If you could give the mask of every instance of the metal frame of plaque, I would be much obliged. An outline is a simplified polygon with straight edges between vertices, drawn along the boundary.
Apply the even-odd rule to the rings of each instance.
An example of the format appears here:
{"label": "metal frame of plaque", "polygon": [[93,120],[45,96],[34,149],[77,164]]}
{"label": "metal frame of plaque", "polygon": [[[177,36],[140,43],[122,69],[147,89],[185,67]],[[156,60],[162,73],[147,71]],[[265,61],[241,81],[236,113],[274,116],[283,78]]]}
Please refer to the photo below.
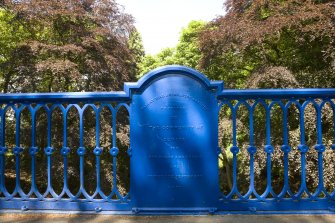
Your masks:
{"label": "metal frame of plaque", "polygon": [[217,149],[218,145],[218,110],[217,94],[223,90],[223,82],[219,81],[211,82],[202,74],[192,69],[180,66],[168,66],[153,71],[147,74],[136,83],[127,85],[132,98],[130,106],[130,133],[131,155],[130,192],[133,211],[138,212],[166,212],[205,211],[213,212],[217,209],[220,193],[218,179]]}

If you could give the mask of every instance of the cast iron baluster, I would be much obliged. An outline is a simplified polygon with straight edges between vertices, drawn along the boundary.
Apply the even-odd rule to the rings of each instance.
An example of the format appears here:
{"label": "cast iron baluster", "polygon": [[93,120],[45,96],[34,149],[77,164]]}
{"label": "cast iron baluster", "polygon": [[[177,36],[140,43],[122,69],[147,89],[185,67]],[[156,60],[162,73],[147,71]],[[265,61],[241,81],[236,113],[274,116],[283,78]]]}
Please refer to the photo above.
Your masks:
{"label": "cast iron baluster", "polygon": [[13,107],[15,112],[16,126],[16,145],[13,149],[13,152],[15,156],[15,164],[16,162],[15,169],[16,175],[15,184],[15,188],[13,193],[12,194],[13,198],[18,193],[22,199],[27,199],[27,196],[23,191],[21,187],[20,180],[20,166],[21,168],[20,161],[20,155],[23,151],[23,149],[24,148],[20,147],[20,126],[21,120],[20,122],[21,115],[21,111],[24,109],[25,105],[21,105],[21,106],[17,108],[14,105]]}
{"label": "cast iron baluster", "polygon": [[310,198],[311,196],[307,188],[306,181],[306,153],[307,153],[309,149],[307,145],[305,143],[305,130],[304,115],[305,109],[308,104],[310,101],[308,100],[304,102],[302,106],[299,105],[300,121],[300,143],[298,146],[298,150],[300,151],[301,155],[301,185],[298,191],[294,196],[295,199],[301,199],[302,194],[305,192]]}
{"label": "cast iron baluster", "polygon": [[55,192],[52,186],[52,155],[54,151],[54,149],[51,144],[51,140],[52,122],[52,116],[51,116],[54,109],[58,105],[54,106],[53,106],[49,109],[46,105],[44,106],[47,113],[47,145],[44,151],[47,157],[47,189],[45,193],[44,192],[43,197],[45,197],[50,193],[55,199],[59,199],[58,195]]}
{"label": "cast iron baluster", "polygon": [[31,165],[31,177],[32,175],[31,184],[31,189],[27,196],[29,197],[33,194],[35,194],[36,195],[38,199],[42,200],[44,198],[43,197],[39,192],[36,185],[36,154],[38,153],[39,149],[36,145],[36,113],[37,111],[40,107],[40,105],[37,105],[34,109],[31,104],[30,106],[29,104],[28,108],[31,113],[32,122],[32,126],[31,127],[32,133],[31,137],[32,139],[31,144],[32,144],[30,148],[29,149],[29,153],[31,157],[32,162]]}
{"label": "cast iron baluster", "polygon": [[112,113],[112,147],[109,152],[112,156],[113,170],[113,183],[112,187],[113,187],[111,195],[108,197],[111,198],[115,195],[114,194],[116,195],[118,199],[122,199],[122,195],[120,194],[118,189],[117,186],[117,156],[119,152],[119,149],[117,148],[116,141],[116,132],[117,134],[116,127],[116,122],[119,105],[116,109],[113,108]]}
{"label": "cast iron baluster", "polygon": [[[232,123],[233,121],[232,127],[232,131],[233,135],[232,138],[234,141],[234,123],[233,119],[234,107],[229,101],[224,100],[219,104],[218,109],[218,115],[220,114],[220,110],[221,110],[223,105],[227,105],[231,111],[232,113]],[[231,191],[227,194],[229,195],[225,195],[221,190],[221,199],[226,200],[228,199],[228,196],[230,196],[229,198],[230,200],[232,195],[233,197],[234,191],[234,186],[233,184]],[[221,154],[222,154],[221,148],[219,146],[218,148],[218,152],[217,150],[218,156]],[[220,121],[219,119],[218,121]],[[236,124],[236,121],[235,122]]]}
{"label": "cast iron baluster", "polygon": [[90,197],[87,193],[85,189],[84,180],[84,156],[86,153],[86,149],[84,146],[83,136],[84,132],[83,119],[84,119],[83,114],[88,105],[89,104],[85,104],[82,109],[81,109],[79,105],[75,104],[74,106],[77,108],[79,115],[79,135],[80,133],[79,144],[80,144],[78,149],[77,150],[77,154],[79,155],[80,161],[80,187],[78,192],[76,195],[77,199],[82,193],[86,199],[90,199]]}
{"label": "cast iron baluster", "polygon": [[[60,195],[59,196],[60,198],[64,196],[64,194],[67,194],[69,196],[70,200],[76,200],[76,198],[70,191],[68,185],[68,155],[70,151],[70,149],[71,148],[67,147],[67,116],[68,112],[73,105],[68,105],[65,110],[62,104],[59,104],[58,106],[61,110],[63,115],[63,146],[61,150],[61,153],[63,157],[64,167],[64,174],[63,172],[64,182],[63,189]],[[56,107],[56,106],[54,107],[55,109]]]}
{"label": "cast iron baluster", "polygon": [[319,195],[323,192],[325,195],[329,196],[329,195],[324,187],[323,174],[323,152],[324,152],[326,148],[322,141],[322,122],[321,117],[322,109],[325,104],[328,101],[323,101],[319,106],[314,100],[313,103],[315,107],[317,114],[317,143],[314,148],[318,153],[318,176],[319,180],[318,185],[316,192],[312,195],[314,199],[317,199]]}
{"label": "cast iron baluster", "polygon": [[94,109],[96,116],[96,146],[93,152],[96,157],[96,189],[93,195],[92,194],[92,199],[93,199],[99,194],[103,200],[107,199],[107,198],[101,190],[101,175],[100,166],[101,162],[100,157],[103,151],[103,150],[100,146],[100,115],[101,111],[104,106],[103,104],[97,109],[98,108],[94,105],[92,105],[93,110]]}
{"label": "cast iron baluster", "polygon": [[1,127],[0,132],[1,130],[0,152],[0,189],[4,196],[7,197],[11,195],[7,192],[5,184],[5,155],[8,150],[6,146],[5,145],[5,111],[6,113],[5,107],[4,109],[0,109],[1,121]]}
{"label": "cast iron baluster", "polygon": [[258,101],[254,102],[252,106],[248,105],[249,107],[249,145],[247,149],[250,157],[249,164],[250,170],[250,181],[249,188],[248,192],[244,195],[244,199],[249,200],[250,197],[253,193],[257,199],[262,199],[258,193],[256,192],[254,182],[254,156],[257,151],[254,140],[254,119],[253,121],[254,110],[257,104],[259,104],[256,102]]}
{"label": "cast iron baluster", "polygon": [[266,144],[264,148],[264,152],[266,152],[267,158],[266,164],[267,172],[267,184],[265,192],[261,195],[262,198],[266,198],[267,197],[269,193],[274,197],[276,197],[276,195],[273,190],[272,187],[272,169],[271,164],[272,166],[271,157],[272,152],[273,154],[274,149],[272,145],[271,144],[271,110],[276,103],[278,103],[277,101],[273,101],[270,105],[267,106],[266,102],[262,102],[266,111]]}
{"label": "cast iron baluster", "polygon": [[239,149],[237,145],[236,133],[237,129],[236,122],[236,112],[240,103],[237,103],[232,109],[232,122],[233,144],[230,150],[232,152],[233,156],[233,186],[230,193],[227,196],[228,199],[232,199],[233,195],[235,194],[239,197],[241,198],[242,197],[238,190],[237,185],[237,154],[239,151]]}
{"label": "cast iron baluster", "polygon": [[[116,115],[117,113],[121,107],[124,107],[127,111],[127,112],[130,117],[130,108],[128,104],[126,103],[119,103],[117,107],[116,108]],[[130,195],[130,193],[129,192],[123,196],[121,195],[119,191],[118,192],[119,196],[121,201],[124,202],[129,201]],[[127,153],[131,158],[131,149],[129,144],[129,147],[127,151]],[[116,124],[116,118],[115,120],[115,126]],[[117,136],[116,134],[115,137]],[[130,119],[129,120],[130,122]]]}
{"label": "cast iron baluster", "polygon": [[249,198],[251,194],[257,192],[255,191],[254,182],[254,155],[257,150],[257,149],[254,142],[254,124],[253,117],[254,111],[254,107],[253,105],[249,111],[249,145],[247,149],[250,157],[249,161],[249,165],[250,169],[249,168],[250,176],[249,189],[245,196],[246,199],[250,199]]}
{"label": "cast iron baluster", "polygon": [[293,194],[290,189],[289,185],[288,176],[288,155],[291,150],[291,147],[289,146],[288,135],[288,118],[287,120],[288,110],[289,108],[292,103],[292,101],[289,101],[283,108],[282,106],[283,116],[283,144],[281,147],[282,152],[284,152],[284,185],[282,190],[278,196],[279,199],[284,198],[287,193],[288,193],[292,198]]}

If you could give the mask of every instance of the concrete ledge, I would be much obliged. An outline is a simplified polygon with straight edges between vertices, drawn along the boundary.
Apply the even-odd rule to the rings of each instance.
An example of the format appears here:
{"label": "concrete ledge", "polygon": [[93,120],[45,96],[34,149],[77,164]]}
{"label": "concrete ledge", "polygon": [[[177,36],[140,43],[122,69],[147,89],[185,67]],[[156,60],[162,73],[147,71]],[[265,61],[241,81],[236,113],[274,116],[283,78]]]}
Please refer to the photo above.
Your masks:
{"label": "concrete ledge", "polygon": [[66,214],[65,213],[59,214],[29,213],[11,213],[0,213],[0,222],[4,223],[17,222],[15,223],[34,222],[42,222],[69,223],[76,222],[85,223],[92,222],[105,223],[109,222],[118,223],[149,223],[153,222],[168,223],[217,223],[222,222],[229,223],[244,222],[249,223],[253,222],[262,223],[292,223],[290,222],[299,223],[315,223],[313,222],[322,223],[335,223],[335,215],[234,215],[212,216],[119,216],[103,215],[81,214],[76,214],[72,213]]}

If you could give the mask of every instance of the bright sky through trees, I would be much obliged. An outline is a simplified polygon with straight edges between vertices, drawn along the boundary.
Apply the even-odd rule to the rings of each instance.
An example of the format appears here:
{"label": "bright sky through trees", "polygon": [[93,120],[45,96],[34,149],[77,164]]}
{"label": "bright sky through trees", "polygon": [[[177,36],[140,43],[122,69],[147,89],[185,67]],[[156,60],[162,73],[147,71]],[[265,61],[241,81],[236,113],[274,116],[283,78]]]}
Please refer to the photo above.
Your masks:
{"label": "bright sky through trees", "polygon": [[133,15],[136,20],[136,26],[142,36],[144,47],[147,54],[154,54],[159,52],[162,48],[175,46],[177,44],[180,32],[182,27],[186,27],[191,20],[200,20],[209,21],[213,19],[218,15],[224,15],[223,0],[117,0],[121,5],[125,6],[125,11]]}

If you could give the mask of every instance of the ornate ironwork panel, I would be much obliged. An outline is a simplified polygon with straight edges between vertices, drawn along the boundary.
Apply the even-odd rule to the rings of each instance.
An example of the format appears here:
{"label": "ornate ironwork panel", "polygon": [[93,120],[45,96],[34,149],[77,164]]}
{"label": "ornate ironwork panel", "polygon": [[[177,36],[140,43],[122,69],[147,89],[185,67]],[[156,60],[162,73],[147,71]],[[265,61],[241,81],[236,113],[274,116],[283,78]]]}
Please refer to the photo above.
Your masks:
{"label": "ornate ironwork panel", "polygon": [[[281,89],[235,90],[223,89],[223,83],[210,81],[202,74],[189,68],[180,66],[168,66],[151,71],[136,83],[125,83],[123,92],[77,93],[50,93],[0,94],[0,210],[90,211],[117,214],[199,214],[252,213],[256,214],[273,213],[335,213],[335,191],[327,176],[334,174],[333,163],[329,163],[335,149],[335,89]],[[312,163],[316,171],[314,185],[310,185]],[[218,147],[219,136],[228,135],[222,148]],[[119,143],[130,132],[130,146]],[[299,176],[292,180],[290,172],[291,165]],[[291,136],[291,121],[295,123],[294,137]],[[229,121],[218,126],[219,119],[223,117]],[[324,119],[325,111],[329,120]],[[314,132],[307,130],[313,126]],[[278,122],[274,128],[273,121]],[[118,129],[123,129],[122,135]]]}

